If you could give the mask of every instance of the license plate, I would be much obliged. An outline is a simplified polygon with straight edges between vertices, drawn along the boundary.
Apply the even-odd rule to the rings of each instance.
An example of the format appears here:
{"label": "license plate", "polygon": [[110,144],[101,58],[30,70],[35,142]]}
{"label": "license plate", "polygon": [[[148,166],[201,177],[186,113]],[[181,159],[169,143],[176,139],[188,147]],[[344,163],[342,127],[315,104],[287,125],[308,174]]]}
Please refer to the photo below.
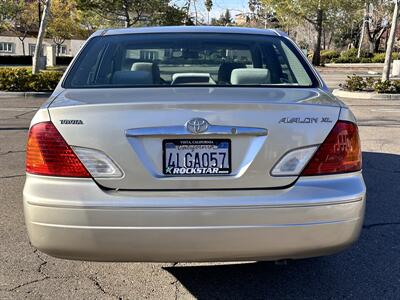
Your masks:
{"label": "license plate", "polygon": [[210,139],[206,140],[196,139],[176,139],[172,140],[163,140],[163,174],[171,176],[204,176],[227,175],[231,173],[231,141],[226,139]]}

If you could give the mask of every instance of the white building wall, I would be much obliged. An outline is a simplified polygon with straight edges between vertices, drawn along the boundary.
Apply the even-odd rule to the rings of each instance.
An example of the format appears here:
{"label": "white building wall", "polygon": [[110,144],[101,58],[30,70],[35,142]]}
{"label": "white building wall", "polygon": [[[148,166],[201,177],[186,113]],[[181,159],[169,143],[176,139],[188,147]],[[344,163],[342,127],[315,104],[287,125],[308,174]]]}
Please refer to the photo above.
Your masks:
{"label": "white building wall", "polygon": [[[0,43],[12,43],[13,47],[12,48],[12,52],[4,52],[0,50],[0,55],[23,55],[23,47],[21,42],[18,37],[8,36],[4,36],[0,35]],[[66,53],[62,56],[75,56],[84,42],[84,40],[66,40],[63,44],[66,48]],[[29,49],[31,45],[36,45],[36,38],[28,37],[24,39],[25,51],[25,55],[30,55]],[[45,46],[51,45],[56,46],[56,45],[51,39],[44,39],[43,45]]]}

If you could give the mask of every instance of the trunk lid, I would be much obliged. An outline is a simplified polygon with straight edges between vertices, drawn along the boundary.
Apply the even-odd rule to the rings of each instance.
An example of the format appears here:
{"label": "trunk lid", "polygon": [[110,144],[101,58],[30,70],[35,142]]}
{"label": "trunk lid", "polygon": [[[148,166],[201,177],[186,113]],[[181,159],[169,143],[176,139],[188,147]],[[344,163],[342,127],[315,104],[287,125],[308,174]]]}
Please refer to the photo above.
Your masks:
{"label": "trunk lid", "polygon": [[[274,177],[270,173],[273,167],[285,153],[293,149],[322,143],[338,119],[341,103],[321,90],[297,88],[208,88],[145,88],[123,89],[87,89],[65,90],[51,103],[49,110],[52,121],[69,145],[98,149],[107,154],[122,170],[125,175],[121,178],[107,179],[103,178],[95,180],[102,186],[113,189],[136,190],[230,189],[267,188],[278,188],[287,186],[293,183],[297,177]],[[172,139],[228,139],[231,144],[231,174],[226,176],[171,177],[163,175],[163,140]],[[230,131],[189,134],[178,131],[192,118],[202,118],[217,129],[226,128]],[[243,127],[251,130],[248,134],[238,134]],[[149,132],[153,134],[126,134],[130,132],[138,133]]]}

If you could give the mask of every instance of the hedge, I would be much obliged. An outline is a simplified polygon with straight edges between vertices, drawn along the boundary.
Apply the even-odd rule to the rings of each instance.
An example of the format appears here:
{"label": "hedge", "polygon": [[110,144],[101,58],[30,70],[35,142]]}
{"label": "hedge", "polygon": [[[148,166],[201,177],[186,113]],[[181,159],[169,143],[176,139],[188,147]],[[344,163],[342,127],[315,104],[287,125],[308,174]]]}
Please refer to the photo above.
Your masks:
{"label": "hedge", "polygon": [[3,65],[32,65],[32,56],[17,56],[3,55],[1,56],[0,57],[0,64]]}
{"label": "hedge", "polygon": [[66,66],[70,64],[73,58],[74,57],[64,56],[60,56],[56,57],[56,65]]}
{"label": "hedge", "polygon": [[0,90],[3,91],[21,92],[32,91],[36,92],[47,91],[53,91],[57,85],[63,73],[58,71],[44,71],[34,75],[29,69],[23,68],[0,68]]}
{"label": "hedge", "polygon": [[[16,56],[6,55],[0,55],[0,65],[4,65],[15,66],[21,65],[23,66],[32,65],[32,56],[22,56],[14,55]],[[56,64],[59,65],[69,65],[73,57],[61,56],[57,57],[56,58]]]}
{"label": "hedge", "polygon": [[[364,52],[361,53],[361,57],[357,59],[357,50],[353,48],[346,51],[342,52],[338,58],[334,58],[329,61],[332,63],[384,63],[385,59],[385,53],[377,53],[371,54]],[[398,54],[399,53],[396,52],[392,53],[392,59],[398,59]]]}

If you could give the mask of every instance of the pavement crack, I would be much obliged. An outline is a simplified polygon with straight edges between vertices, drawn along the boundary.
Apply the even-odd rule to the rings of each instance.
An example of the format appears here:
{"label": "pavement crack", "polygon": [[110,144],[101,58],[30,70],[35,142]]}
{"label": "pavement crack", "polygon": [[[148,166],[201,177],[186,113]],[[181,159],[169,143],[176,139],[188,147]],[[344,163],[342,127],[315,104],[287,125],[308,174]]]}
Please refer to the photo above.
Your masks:
{"label": "pavement crack", "polygon": [[106,290],[102,287],[98,280],[96,276],[90,276],[89,278],[102,293],[103,291],[103,294],[107,294]]}
{"label": "pavement crack", "polygon": [[33,252],[38,258],[41,262],[37,270],[43,277],[38,279],[37,279],[22,283],[8,290],[10,292],[16,291],[18,289],[25,286],[30,285],[34,283],[41,282],[50,279],[50,276],[43,271],[43,267],[47,264],[47,261],[40,256],[37,249],[36,248]]}
{"label": "pavement crack", "polygon": [[20,153],[24,153],[27,151],[23,150],[17,150],[13,151],[15,150],[11,150],[6,152],[0,153],[0,156],[11,154]]}
{"label": "pavement crack", "polygon": [[38,111],[36,110],[38,109],[33,109],[35,110],[31,110],[20,114],[18,114],[14,116],[15,119],[19,119],[20,117],[30,113]]}
{"label": "pavement crack", "polygon": [[122,299],[122,297],[120,297],[111,293],[107,292],[104,288],[100,283],[97,277],[98,276],[89,276],[88,278],[92,281],[97,288],[98,289],[105,295],[108,295],[116,298],[117,299]]}
{"label": "pavement crack", "polygon": [[2,176],[0,176],[0,179],[6,179],[20,177],[24,177],[27,175],[23,174],[18,174],[16,175]]}
{"label": "pavement crack", "polygon": [[41,262],[39,266],[37,271],[41,274],[46,277],[50,277],[49,278],[51,277],[43,271],[44,266],[48,263],[47,262],[44,258],[43,259],[40,255],[38,250],[36,248],[33,252]]}
{"label": "pavement crack", "polygon": [[10,292],[12,292],[22,287],[35,283],[40,282],[46,280],[50,278],[49,276],[45,276],[45,277],[38,279],[29,281],[18,285],[8,290]]}
{"label": "pavement crack", "polygon": [[363,226],[364,229],[370,229],[375,227],[388,226],[393,226],[400,225],[400,222],[387,222],[385,223],[378,223],[368,224]]}

